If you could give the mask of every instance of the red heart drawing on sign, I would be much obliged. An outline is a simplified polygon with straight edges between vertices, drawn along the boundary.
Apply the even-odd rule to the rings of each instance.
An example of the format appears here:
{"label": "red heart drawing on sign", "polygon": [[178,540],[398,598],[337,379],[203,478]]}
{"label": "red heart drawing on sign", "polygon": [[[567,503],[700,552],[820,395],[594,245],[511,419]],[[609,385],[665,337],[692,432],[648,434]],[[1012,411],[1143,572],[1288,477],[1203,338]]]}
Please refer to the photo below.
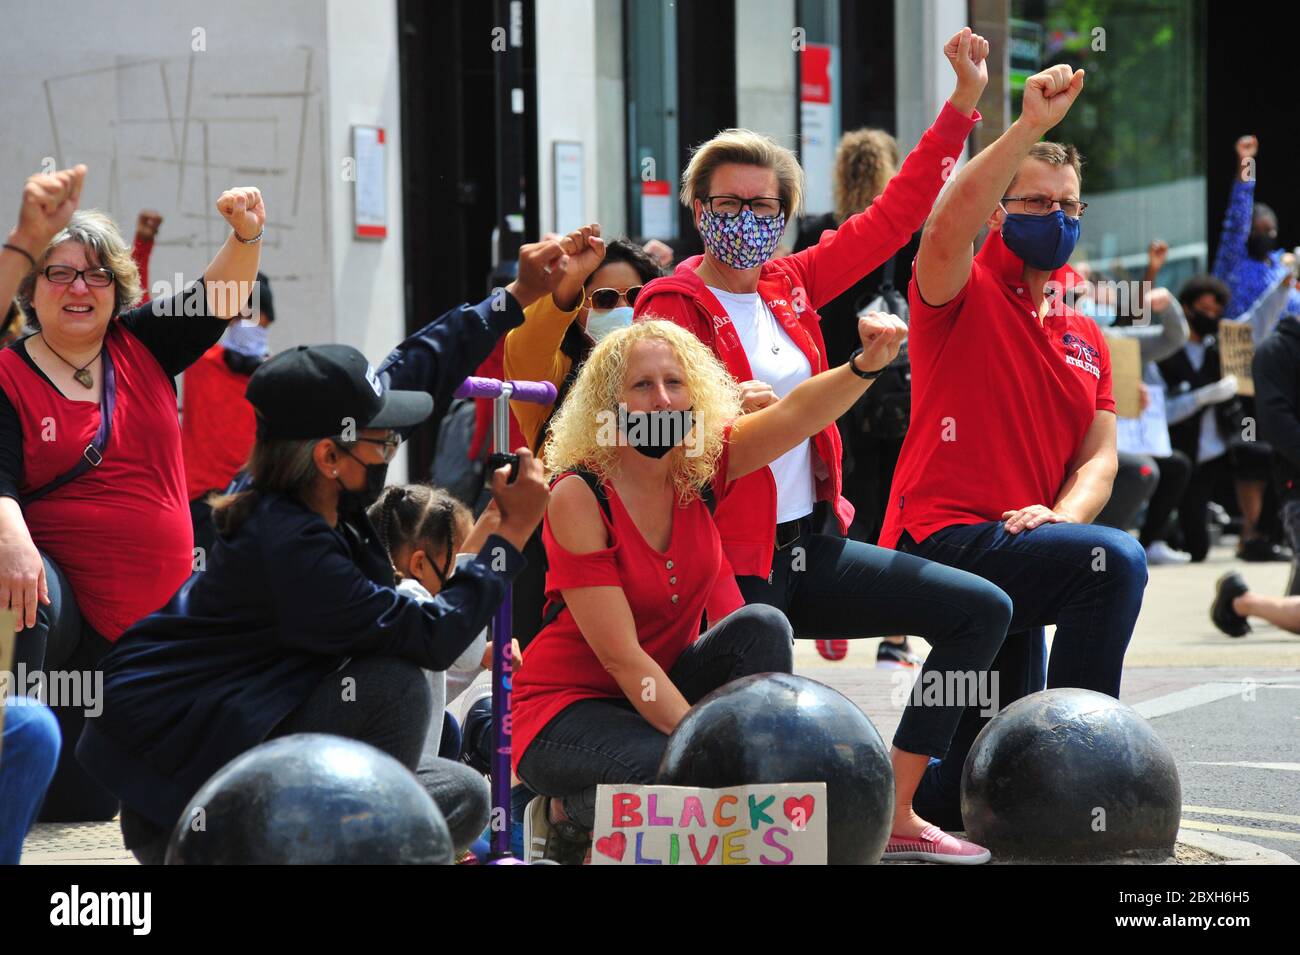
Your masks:
{"label": "red heart drawing on sign", "polygon": [[620,832],[596,840],[595,847],[598,852],[618,861],[622,861],[627,845],[627,839],[625,834]]}
{"label": "red heart drawing on sign", "polygon": [[810,794],[797,799],[793,797],[787,798],[782,805],[785,816],[794,823],[796,829],[801,829],[806,827],[813,813],[814,807],[814,797]]}

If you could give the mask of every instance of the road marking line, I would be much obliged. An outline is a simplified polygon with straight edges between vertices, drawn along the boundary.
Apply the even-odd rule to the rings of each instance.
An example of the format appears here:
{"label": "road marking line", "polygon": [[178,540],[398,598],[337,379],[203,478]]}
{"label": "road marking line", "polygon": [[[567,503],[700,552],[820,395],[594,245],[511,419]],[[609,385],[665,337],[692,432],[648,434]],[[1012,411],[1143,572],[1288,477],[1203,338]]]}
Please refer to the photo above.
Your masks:
{"label": "road marking line", "polygon": [[1189,812],[1199,814],[1221,815],[1225,816],[1296,824],[1300,824],[1300,816],[1260,811],[1248,811],[1211,807],[1183,805],[1183,812]]}
{"label": "road marking line", "polygon": [[1192,762],[1192,765],[1198,765],[1221,766],[1278,770],[1300,772],[1300,763],[1284,762],[1247,762],[1243,761],[1233,762]]}
{"label": "road marking line", "polygon": [[1263,838],[1300,842],[1300,833],[1293,833],[1261,828],[1211,823],[1183,819],[1180,825],[1184,828],[1201,831],[1233,833],[1237,834],[1250,835]]}
{"label": "road marking line", "polygon": [[1148,720],[1197,706],[1236,696],[1244,695],[1252,686],[1259,687],[1260,683],[1245,680],[1235,683],[1217,682],[1201,684],[1161,696],[1141,701],[1133,705],[1133,709]]}

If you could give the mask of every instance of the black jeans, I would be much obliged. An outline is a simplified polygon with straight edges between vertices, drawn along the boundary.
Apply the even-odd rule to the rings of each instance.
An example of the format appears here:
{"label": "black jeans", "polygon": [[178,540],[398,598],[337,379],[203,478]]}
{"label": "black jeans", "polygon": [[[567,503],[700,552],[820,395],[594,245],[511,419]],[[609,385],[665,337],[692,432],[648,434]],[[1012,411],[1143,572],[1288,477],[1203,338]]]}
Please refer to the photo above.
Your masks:
{"label": "black jeans", "polygon": [[[518,775],[531,789],[542,795],[561,798],[567,817],[588,830],[594,827],[597,784],[653,784],[668,737],[646,721],[626,698],[603,698],[575,701],[550,720],[534,738],[518,764]],[[792,672],[793,659],[790,625],[783,615],[763,606],[746,606],[725,617],[684,650],[667,675],[673,684],[691,705],[711,691],[743,676],[767,672]]]}
{"label": "black jeans", "polygon": [[[1269,474],[1272,457],[1272,448],[1261,441],[1250,444],[1233,445],[1225,454],[1195,466],[1182,499],[1178,505],[1179,523],[1186,551],[1191,554],[1193,562],[1201,562],[1207,556],[1210,544],[1208,529],[1208,506],[1220,487],[1226,487],[1230,480],[1266,480]],[[1259,522],[1261,526],[1267,523],[1265,511],[1261,510]]]}
{"label": "black jeans", "polygon": [[[972,573],[903,553],[843,538],[811,533],[809,521],[800,537],[774,554],[771,580],[745,575],[736,579],[748,604],[768,604],[786,613],[798,639],[874,637],[909,633],[923,638],[933,646],[919,678],[921,686],[977,686],[1002,645],[1012,614],[1011,600],[996,585]],[[945,692],[937,695],[911,694],[892,742],[901,750],[940,758],[946,753],[968,698]]]}
{"label": "black jeans", "polygon": [[[96,715],[103,701],[97,698],[103,687],[98,665],[113,645],[85,621],[65,574],[42,552],[50,603],[38,605],[35,627],[17,632],[14,661],[15,674],[26,673],[29,685],[34,685],[34,673],[44,672],[50,707],[59,725],[62,742],[57,768],[40,810],[39,822],[86,822],[111,820],[118,812],[118,798],[82,769],[74,754],[86,720]],[[54,688],[75,685],[83,688],[82,699],[54,699]]]}
{"label": "black jeans", "polygon": [[1158,480],[1155,491],[1148,503],[1147,511],[1141,530],[1139,540],[1144,548],[1159,540],[1165,540],[1165,530],[1171,515],[1185,493],[1192,471],[1190,459],[1180,451],[1174,450],[1170,457],[1153,459],[1158,469]]}
{"label": "black jeans", "polygon": [[1160,469],[1154,457],[1120,451],[1118,455],[1118,470],[1113,483],[1111,496],[1102,510],[1095,519],[1095,524],[1126,530],[1132,526],[1140,509],[1156,493],[1161,477]]}
{"label": "black jeans", "polygon": [[[308,698],[271,730],[268,739],[303,733],[325,733],[363,741],[395,758],[415,774],[446,818],[456,850],[463,851],[481,834],[489,819],[489,793],[484,779],[468,767],[443,758],[419,765],[430,717],[432,695],[427,676],[417,664],[392,657],[373,655],[352,658],[348,664],[323,679]],[[170,834],[153,825],[125,806],[121,822],[126,845],[144,865],[161,863]],[[344,694],[342,681],[348,677],[355,681]]]}
{"label": "black jeans", "polygon": [[[1010,596],[1015,605],[1008,638],[989,670],[998,694],[997,709],[1043,687],[1041,627],[1053,623],[1057,627],[1045,680],[1047,687],[1079,687],[1118,697],[1124,656],[1138,615],[1147,578],[1145,554],[1140,544],[1128,534],[1112,528],[1077,524],[1046,524],[1011,536],[999,521],[947,527],[918,544],[905,534],[899,548],[987,577]],[[917,790],[913,805],[919,814],[942,828],[960,828],[960,778],[971,744],[992,714],[975,707],[966,707],[946,758],[930,767]]]}

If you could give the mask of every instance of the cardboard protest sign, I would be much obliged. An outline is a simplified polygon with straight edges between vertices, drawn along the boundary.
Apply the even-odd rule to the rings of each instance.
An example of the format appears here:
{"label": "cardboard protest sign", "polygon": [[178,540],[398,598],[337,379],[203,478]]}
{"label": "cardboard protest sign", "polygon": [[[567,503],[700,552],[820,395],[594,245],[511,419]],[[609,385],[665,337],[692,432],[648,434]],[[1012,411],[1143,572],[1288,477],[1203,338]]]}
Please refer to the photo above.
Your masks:
{"label": "cardboard protest sign", "polygon": [[1239,396],[1254,397],[1252,362],[1254,354],[1254,334],[1251,324],[1228,320],[1222,320],[1219,324],[1218,341],[1220,353],[1221,370],[1223,375],[1234,374],[1237,379]]}
{"label": "cardboard protest sign", "polygon": [[612,865],[825,865],[827,857],[826,804],[825,782],[755,785],[716,789],[670,786],[599,785],[591,864]]}
{"label": "cardboard protest sign", "polygon": [[1106,339],[1110,355],[1113,394],[1116,404],[1116,415],[1121,418],[1138,418],[1141,413],[1139,388],[1140,389],[1142,367],[1139,342],[1135,339],[1114,337]]}

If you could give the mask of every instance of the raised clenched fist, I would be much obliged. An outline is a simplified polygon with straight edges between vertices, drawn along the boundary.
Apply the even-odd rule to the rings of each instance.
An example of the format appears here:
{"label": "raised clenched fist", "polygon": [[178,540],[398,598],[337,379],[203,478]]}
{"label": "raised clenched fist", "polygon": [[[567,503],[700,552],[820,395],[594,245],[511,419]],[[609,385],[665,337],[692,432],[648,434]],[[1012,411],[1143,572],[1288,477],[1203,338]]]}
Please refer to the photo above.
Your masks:
{"label": "raised clenched fist", "polygon": [[1083,88],[1085,74],[1083,70],[1074,70],[1067,65],[1059,64],[1032,76],[1025,82],[1021,119],[1040,132],[1045,132],[1058,124],[1065,116]]}
{"label": "raised clenched fist", "polygon": [[238,237],[245,240],[250,240],[262,233],[266,219],[266,209],[260,190],[255,187],[236,187],[227,190],[221,194],[216,203],[217,210],[230,225]]}

